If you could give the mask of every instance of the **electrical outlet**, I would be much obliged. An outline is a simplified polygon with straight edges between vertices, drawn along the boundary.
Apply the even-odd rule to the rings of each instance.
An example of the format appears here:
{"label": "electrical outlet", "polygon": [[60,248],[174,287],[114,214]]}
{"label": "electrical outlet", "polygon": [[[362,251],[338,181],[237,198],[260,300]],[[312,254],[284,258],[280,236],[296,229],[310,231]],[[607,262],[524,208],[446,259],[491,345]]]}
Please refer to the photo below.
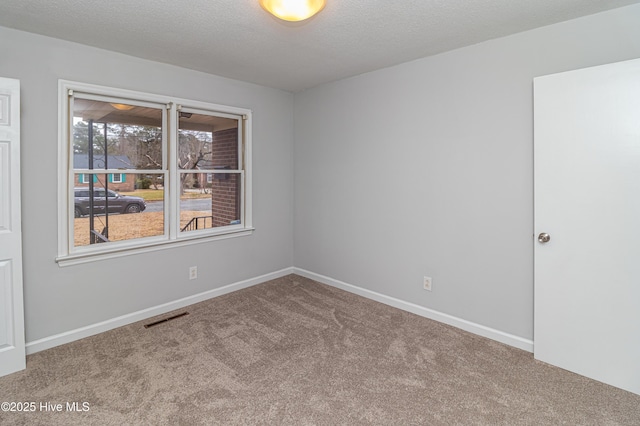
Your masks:
{"label": "electrical outlet", "polygon": [[432,289],[432,278],[430,277],[424,276],[423,281],[423,288],[428,291],[431,291]]}
{"label": "electrical outlet", "polygon": [[197,279],[198,275],[197,270],[197,266],[193,266],[189,268],[189,279],[192,280]]}

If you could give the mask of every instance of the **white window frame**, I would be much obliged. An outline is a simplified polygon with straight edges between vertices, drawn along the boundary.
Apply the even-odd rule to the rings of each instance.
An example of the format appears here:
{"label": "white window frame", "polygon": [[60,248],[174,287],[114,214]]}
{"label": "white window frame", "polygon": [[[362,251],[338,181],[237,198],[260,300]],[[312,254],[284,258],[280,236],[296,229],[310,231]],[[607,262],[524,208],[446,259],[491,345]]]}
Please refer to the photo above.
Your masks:
{"label": "white window frame", "polygon": [[[58,181],[58,254],[56,260],[60,266],[65,266],[128,255],[135,253],[146,252],[241,236],[251,235],[254,229],[252,225],[252,112],[248,109],[196,101],[180,98],[64,80],[59,80],[58,89],[59,94]],[[165,230],[164,235],[78,247],[74,247],[72,231],[74,222],[73,205],[74,173],[89,173],[108,174],[123,173],[122,170],[73,170],[73,112],[71,100],[74,94],[84,98],[107,99],[134,105],[162,105],[166,110],[163,121],[163,168],[166,181],[164,198]],[[179,194],[179,171],[177,167],[178,115],[180,109],[198,111],[239,119],[239,170],[235,171],[241,175],[240,224],[180,233],[180,205],[173,194]],[[124,173],[159,173],[155,171],[128,170]]]}
{"label": "white window frame", "polygon": [[[123,173],[114,173],[112,174],[111,175],[111,183],[123,183]],[[116,175],[118,178],[118,180],[116,180]]]}

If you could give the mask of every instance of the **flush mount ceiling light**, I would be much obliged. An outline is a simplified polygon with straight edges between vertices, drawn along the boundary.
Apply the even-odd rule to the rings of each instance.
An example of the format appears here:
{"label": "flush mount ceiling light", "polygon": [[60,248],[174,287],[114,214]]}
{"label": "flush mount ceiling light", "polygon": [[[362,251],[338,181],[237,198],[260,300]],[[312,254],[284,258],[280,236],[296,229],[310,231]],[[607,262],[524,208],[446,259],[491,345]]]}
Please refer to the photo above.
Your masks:
{"label": "flush mount ceiling light", "polygon": [[132,109],[135,107],[132,105],[123,104],[115,103],[111,103],[110,105],[116,109],[123,111],[127,111]]}
{"label": "flush mount ceiling light", "polygon": [[293,22],[302,21],[311,17],[323,9],[325,5],[325,0],[259,0],[260,5],[267,11],[280,19]]}

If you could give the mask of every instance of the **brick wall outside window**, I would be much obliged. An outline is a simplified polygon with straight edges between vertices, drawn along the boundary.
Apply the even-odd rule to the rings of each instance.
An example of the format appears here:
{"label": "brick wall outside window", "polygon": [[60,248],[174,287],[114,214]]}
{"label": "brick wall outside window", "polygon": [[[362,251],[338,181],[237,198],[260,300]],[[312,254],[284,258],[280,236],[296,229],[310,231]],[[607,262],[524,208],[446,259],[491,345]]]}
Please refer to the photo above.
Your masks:
{"label": "brick wall outside window", "polygon": [[213,165],[215,169],[211,185],[212,203],[213,227],[226,226],[230,224],[234,221],[240,219],[240,212],[239,208],[240,204],[240,175],[235,173],[223,173],[222,170],[227,169],[238,169],[238,130],[234,128],[213,133],[212,146],[212,155]]}

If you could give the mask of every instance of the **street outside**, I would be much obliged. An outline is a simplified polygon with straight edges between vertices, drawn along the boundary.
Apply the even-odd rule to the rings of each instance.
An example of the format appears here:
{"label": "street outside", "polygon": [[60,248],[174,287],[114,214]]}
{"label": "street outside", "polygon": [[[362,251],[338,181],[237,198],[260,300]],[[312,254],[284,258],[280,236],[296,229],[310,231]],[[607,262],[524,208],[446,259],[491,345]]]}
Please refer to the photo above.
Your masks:
{"label": "street outside", "polygon": [[[180,205],[181,211],[204,211],[211,212],[211,198],[195,198],[193,199],[189,199],[181,200]],[[146,207],[145,212],[156,212],[163,211],[163,201],[146,201]]]}

